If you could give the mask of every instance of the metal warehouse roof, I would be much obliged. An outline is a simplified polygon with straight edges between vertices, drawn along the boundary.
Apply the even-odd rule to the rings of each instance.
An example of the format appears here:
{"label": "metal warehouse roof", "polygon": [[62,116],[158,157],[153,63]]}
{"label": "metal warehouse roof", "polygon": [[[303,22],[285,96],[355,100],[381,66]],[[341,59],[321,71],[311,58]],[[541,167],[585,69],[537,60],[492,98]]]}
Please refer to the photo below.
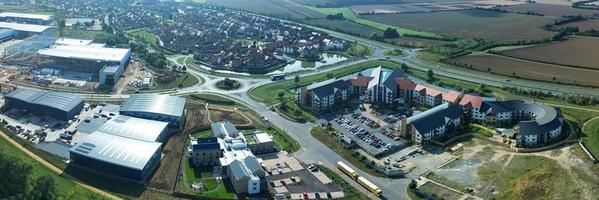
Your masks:
{"label": "metal warehouse roof", "polygon": [[83,101],[83,98],[77,95],[65,93],[49,91],[43,91],[39,90],[27,89],[20,88],[4,96],[7,97],[21,100],[29,103],[47,106],[68,112],[76,106]]}
{"label": "metal warehouse roof", "polygon": [[78,143],[70,149],[70,152],[94,159],[132,169],[142,170],[150,160],[154,154],[160,149],[161,143],[149,142],[108,134],[100,132],[94,132],[94,133],[84,138]]}
{"label": "metal warehouse roof", "polygon": [[0,17],[9,17],[20,18],[35,19],[46,20],[50,20],[52,16],[52,15],[35,14],[25,13],[4,12],[3,12],[1,14],[0,12]]}
{"label": "metal warehouse roof", "polygon": [[121,115],[115,118],[108,121],[96,131],[124,137],[141,140],[149,142],[155,142],[160,136],[167,127],[169,123],[159,121],[149,120]]}
{"label": "metal warehouse roof", "polygon": [[139,94],[137,95],[131,95],[121,108],[121,112],[137,112],[152,113],[164,115],[177,117],[181,117],[183,114],[185,102],[184,98],[173,96],[168,95],[148,94]]}
{"label": "metal warehouse roof", "polygon": [[49,48],[39,50],[38,53],[44,55],[56,57],[82,59],[102,61],[119,62],[123,61],[130,51],[130,49],[116,48],[110,48],[92,45],[55,45]]}
{"label": "metal warehouse roof", "polygon": [[13,29],[18,31],[22,31],[29,32],[39,33],[43,32],[48,29],[52,27],[50,26],[39,25],[27,24],[14,23],[6,22],[0,22],[0,28],[4,28]]}
{"label": "metal warehouse roof", "polygon": [[92,40],[86,40],[78,39],[64,38],[60,38],[55,41],[55,44],[64,45],[83,45],[81,46],[89,45],[94,41]]}

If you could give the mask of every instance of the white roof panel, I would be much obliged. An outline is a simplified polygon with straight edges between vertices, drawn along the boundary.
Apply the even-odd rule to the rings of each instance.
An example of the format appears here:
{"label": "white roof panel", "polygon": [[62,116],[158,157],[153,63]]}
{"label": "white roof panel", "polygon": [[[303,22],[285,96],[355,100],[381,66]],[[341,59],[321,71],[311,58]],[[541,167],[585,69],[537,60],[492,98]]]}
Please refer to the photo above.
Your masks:
{"label": "white roof panel", "polygon": [[6,22],[0,22],[0,28],[6,28],[13,29],[18,31],[22,31],[29,32],[39,33],[43,32],[48,29],[52,27],[50,26],[39,25],[27,24],[14,23]]}
{"label": "white roof panel", "polygon": [[52,16],[52,15],[35,14],[25,13],[4,12],[3,12],[1,14],[0,12],[0,17],[9,17],[20,18],[35,19],[46,20],[50,20]]}
{"label": "white roof panel", "polygon": [[38,53],[44,55],[56,57],[69,58],[82,59],[103,61],[120,62],[130,53],[130,49],[115,48],[110,48],[94,46],[65,45],[55,45],[49,48],[40,50],[39,49]]}
{"label": "white roof panel", "polygon": [[92,40],[84,40],[78,39],[64,38],[60,38],[55,41],[55,44],[62,45],[79,45],[84,46],[88,45],[92,43]]}

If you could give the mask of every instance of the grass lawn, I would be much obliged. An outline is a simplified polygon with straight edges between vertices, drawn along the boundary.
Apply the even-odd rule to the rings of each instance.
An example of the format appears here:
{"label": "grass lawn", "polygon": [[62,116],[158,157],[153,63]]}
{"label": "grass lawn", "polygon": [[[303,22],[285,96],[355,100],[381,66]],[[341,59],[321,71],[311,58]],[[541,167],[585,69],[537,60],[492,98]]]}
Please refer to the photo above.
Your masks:
{"label": "grass lawn", "polygon": [[424,184],[417,188],[424,192],[433,196],[445,198],[443,199],[459,199],[463,195],[452,190],[450,190],[432,182],[428,182]]}
{"label": "grass lawn", "polygon": [[[504,170],[501,169],[504,163],[492,162],[485,163],[478,171],[478,176],[487,184],[496,186],[499,193],[491,196],[495,199],[580,199],[580,192],[577,188],[571,186],[576,185],[566,170],[560,167],[556,161],[543,157],[516,155]],[[489,196],[483,196],[483,198],[492,198]]]}
{"label": "grass lawn", "polygon": [[330,169],[329,169],[324,166],[320,165],[318,169],[325,174],[332,180],[334,184],[336,184],[341,187],[343,191],[345,194],[345,198],[342,199],[346,200],[354,200],[368,199],[368,197],[348,183],[336,173]]}
{"label": "grass lawn", "polygon": [[[182,181],[186,190],[200,198],[215,199],[235,199],[236,197],[235,192],[228,186],[227,186],[223,180],[216,180],[212,175],[211,166],[196,167],[192,165],[191,160],[187,160],[185,163],[185,173],[186,177],[185,181]],[[189,187],[193,182],[201,181],[203,188],[198,191],[192,192]]]}
{"label": "grass lawn", "polygon": [[589,121],[583,131],[584,137],[583,136],[583,141],[588,150],[593,154],[596,159],[598,159],[599,157],[599,118]]}
{"label": "grass lawn", "polygon": [[477,124],[471,124],[470,127],[470,131],[475,134],[479,135],[483,137],[492,137],[493,135],[493,133],[490,128],[485,127]]}
{"label": "grass lawn", "polygon": [[178,88],[179,86],[184,87],[189,87],[194,85],[198,83],[199,81],[195,76],[188,74],[183,74],[176,78],[175,80],[165,84],[158,84],[158,82],[154,88],[155,89],[167,89]]}
{"label": "grass lawn", "polygon": [[369,56],[374,54],[374,49],[370,47],[360,44],[353,44],[352,46],[347,49],[346,49],[345,53],[346,53],[351,56],[355,56],[359,57],[364,56]]}
{"label": "grass lawn", "polygon": [[367,19],[362,18],[357,15],[347,7],[329,8],[320,8],[308,6],[304,6],[317,11],[327,15],[332,14],[342,13],[345,18],[356,23],[365,25],[383,31],[390,27],[391,28],[395,28],[400,34],[404,34],[419,35],[431,37],[443,37],[439,35],[434,33],[413,30],[399,27],[377,22]]}
{"label": "grass lawn", "polygon": [[158,43],[157,37],[153,33],[149,32],[147,28],[139,28],[141,29],[136,29],[127,31],[127,35],[128,34],[138,40],[151,45],[157,45]]}
{"label": "grass lawn", "polygon": [[35,180],[38,177],[45,175],[49,175],[54,178],[56,184],[57,190],[58,198],[63,199],[103,199],[103,197],[82,187],[78,185],[74,182],[57,174],[39,162],[30,157],[0,136],[0,148],[7,154],[18,158],[22,160],[26,163],[32,166],[33,170],[30,176],[31,181]]}
{"label": "grass lawn", "polygon": [[337,136],[332,136],[328,131],[323,129],[319,127],[315,127],[310,131],[312,136],[314,137],[331,149],[344,158],[353,165],[362,171],[372,175],[382,177],[383,175],[377,172],[373,169],[368,167],[364,164],[356,157],[352,155],[351,150],[345,149],[340,143]]}

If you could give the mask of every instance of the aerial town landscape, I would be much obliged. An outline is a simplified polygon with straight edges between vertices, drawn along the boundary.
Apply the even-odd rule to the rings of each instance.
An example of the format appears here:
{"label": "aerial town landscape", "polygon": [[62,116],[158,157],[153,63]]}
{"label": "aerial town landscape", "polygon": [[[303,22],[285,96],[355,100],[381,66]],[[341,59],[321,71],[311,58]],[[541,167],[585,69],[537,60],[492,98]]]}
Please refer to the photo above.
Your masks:
{"label": "aerial town landscape", "polygon": [[599,58],[599,0],[156,0],[0,0],[0,199],[277,199],[387,199],[391,200],[452,199],[599,199]]}

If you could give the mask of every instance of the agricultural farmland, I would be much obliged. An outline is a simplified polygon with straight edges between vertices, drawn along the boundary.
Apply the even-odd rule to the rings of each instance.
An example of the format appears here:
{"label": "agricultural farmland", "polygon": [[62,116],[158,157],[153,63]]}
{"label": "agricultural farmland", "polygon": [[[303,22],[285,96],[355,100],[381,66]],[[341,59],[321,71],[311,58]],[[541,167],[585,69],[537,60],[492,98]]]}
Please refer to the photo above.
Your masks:
{"label": "agricultural farmland", "polygon": [[362,14],[368,14],[395,13],[418,12],[433,12],[438,11],[461,10],[471,9],[478,8],[492,8],[499,5],[503,6],[525,4],[525,2],[512,1],[498,0],[480,0],[476,1],[457,1],[445,2],[441,1],[431,2],[418,2],[414,3],[392,4],[361,5],[350,6],[355,13]]}
{"label": "agricultural farmland", "polygon": [[560,17],[566,15],[578,15],[587,16],[595,14],[599,14],[599,10],[584,9],[572,8],[571,6],[561,5],[556,5],[536,3],[532,3],[530,4],[526,4],[509,6],[501,9],[511,12],[527,13],[528,12],[540,13],[546,16],[551,16]]}
{"label": "agricultural farmland", "polygon": [[[574,67],[578,67],[599,70],[599,60],[597,57],[599,50],[599,38],[591,37],[583,37],[576,36],[570,37],[567,40],[558,42],[521,48],[514,49],[500,52],[501,55],[540,62]],[[597,75],[596,79],[599,79]]]}
{"label": "agricultural farmland", "polygon": [[599,86],[599,70],[594,70],[575,68],[529,61],[502,56],[486,54],[478,54],[459,57],[446,61],[448,62],[460,66],[482,71],[488,71],[492,73],[500,74],[508,76],[513,76],[527,79],[554,82],[592,86]]}
{"label": "agricultural farmland", "polygon": [[290,18],[296,19],[315,18],[325,18],[326,16],[321,13],[304,7],[304,6],[291,2],[284,0],[208,0],[204,3],[212,5],[219,6],[247,11],[264,15],[272,16],[285,19]]}
{"label": "agricultural farmland", "polygon": [[446,43],[448,42],[437,40],[426,39],[407,37],[397,37],[399,38],[390,39],[386,39],[385,41],[396,45],[414,47],[419,47],[426,48],[437,45],[441,45]]}
{"label": "agricultural farmland", "polygon": [[321,27],[341,32],[360,36],[368,38],[375,34],[379,35],[383,35],[383,31],[361,24],[356,23],[352,21],[346,20],[340,20],[318,19],[305,19],[300,22],[307,24]]}
{"label": "agricultural farmland", "polygon": [[580,32],[582,32],[587,31],[592,29],[597,30],[599,30],[599,20],[595,19],[589,19],[591,20],[578,21],[561,25],[562,26],[558,26],[559,28],[570,27],[578,27]]}
{"label": "agricultural farmland", "polygon": [[549,17],[525,15],[499,12],[482,10],[464,10],[462,11],[450,11],[427,13],[413,13],[391,14],[365,15],[364,18],[386,24],[422,31],[431,32],[454,37],[463,38],[481,38],[498,42],[512,42],[522,40],[538,40],[552,37],[554,33],[539,28],[547,23],[556,19],[555,17]]}

